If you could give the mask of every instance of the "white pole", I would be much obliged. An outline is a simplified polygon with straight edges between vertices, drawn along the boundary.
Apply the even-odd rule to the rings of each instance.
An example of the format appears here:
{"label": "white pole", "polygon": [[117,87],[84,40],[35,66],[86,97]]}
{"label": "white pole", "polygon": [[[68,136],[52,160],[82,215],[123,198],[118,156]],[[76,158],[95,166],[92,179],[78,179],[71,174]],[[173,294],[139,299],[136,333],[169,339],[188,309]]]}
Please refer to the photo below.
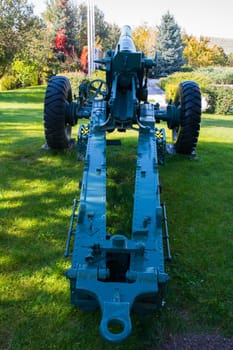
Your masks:
{"label": "white pole", "polygon": [[95,56],[95,5],[94,0],[92,0],[92,34],[93,50],[93,54],[92,67],[92,71],[96,70],[95,69],[95,65],[94,61],[96,57]]}
{"label": "white pole", "polygon": [[87,13],[87,25],[88,53],[88,76],[90,77],[92,73],[95,69],[94,58],[95,60],[95,23],[94,4],[94,0],[88,0]]}

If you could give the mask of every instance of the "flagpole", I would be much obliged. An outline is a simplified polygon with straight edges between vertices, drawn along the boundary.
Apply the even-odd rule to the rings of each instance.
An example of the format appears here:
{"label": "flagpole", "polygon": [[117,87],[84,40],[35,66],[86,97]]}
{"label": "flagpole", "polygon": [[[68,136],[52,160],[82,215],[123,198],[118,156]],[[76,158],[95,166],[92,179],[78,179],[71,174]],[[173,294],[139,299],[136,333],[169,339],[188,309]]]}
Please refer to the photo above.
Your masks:
{"label": "flagpole", "polygon": [[95,23],[94,4],[94,0],[88,0],[87,13],[87,29],[88,49],[88,76],[90,77],[92,73],[95,69],[94,58],[95,60]]}

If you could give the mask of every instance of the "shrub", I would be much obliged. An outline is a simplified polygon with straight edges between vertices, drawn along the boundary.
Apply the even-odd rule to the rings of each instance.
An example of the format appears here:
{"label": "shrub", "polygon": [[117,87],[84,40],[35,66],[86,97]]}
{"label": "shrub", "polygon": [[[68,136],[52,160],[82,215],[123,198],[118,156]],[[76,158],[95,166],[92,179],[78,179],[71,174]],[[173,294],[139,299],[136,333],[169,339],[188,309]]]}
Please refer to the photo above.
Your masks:
{"label": "shrub", "polygon": [[208,108],[208,112],[212,113],[225,114],[233,114],[233,88],[229,87],[219,86],[211,86],[207,91],[208,95],[208,99],[207,99],[209,107]]}
{"label": "shrub", "polygon": [[69,80],[71,85],[72,91],[73,94],[77,95],[78,93],[78,87],[82,81],[86,79],[86,75],[80,72],[65,72],[57,75],[66,76]]}
{"label": "shrub", "polygon": [[20,87],[24,87],[38,85],[38,72],[37,65],[35,62],[27,60],[16,59],[13,63],[11,69],[12,75],[14,75],[20,83]]}
{"label": "shrub", "polygon": [[218,87],[218,92],[216,104],[216,113],[221,114],[233,114],[233,89],[230,87],[220,87],[219,89]]}
{"label": "shrub", "polygon": [[191,80],[197,82],[199,85],[201,90],[204,91],[208,86],[211,82],[211,80],[206,76],[199,73],[193,72],[178,72],[180,73],[175,73],[165,78],[160,79],[159,84],[159,85],[165,92],[166,96],[166,100],[169,101],[170,99],[174,100],[177,90],[178,87],[181,82],[187,80]]}
{"label": "shrub", "polygon": [[2,91],[7,90],[18,89],[16,88],[31,86],[38,85],[39,77],[38,72],[38,68],[36,63],[32,61],[27,60],[29,61],[19,59],[15,59],[10,69],[4,76],[1,81],[1,89]]}
{"label": "shrub", "polygon": [[208,106],[206,111],[210,113],[215,113],[216,107],[217,93],[217,89],[213,87],[209,87],[211,88],[206,89],[207,97],[207,104]]}
{"label": "shrub", "polygon": [[1,80],[0,91],[12,90],[20,87],[20,83],[17,77],[11,74],[6,74]]}
{"label": "shrub", "polygon": [[233,84],[233,68],[229,67],[209,67],[205,68],[200,68],[195,71],[211,79],[212,83],[217,84]]}
{"label": "shrub", "polygon": [[80,84],[83,80],[87,80],[101,79],[105,80],[105,76],[104,78],[105,73],[100,71],[94,71],[91,77],[89,78],[82,72],[70,72],[58,74],[61,75],[66,76],[69,80],[71,85],[72,91],[73,94],[77,95],[78,93],[78,88]]}
{"label": "shrub", "polygon": [[233,88],[226,86],[222,85],[218,86],[214,86],[213,84],[225,83],[226,84],[233,84],[233,68],[209,67],[207,68],[201,68],[193,72],[188,73],[186,72],[179,73],[175,73],[165,78],[160,79],[159,85],[165,92],[167,102],[171,99],[174,100],[178,86],[182,81],[186,80],[190,80],[195,81],[199,84],[202,94],[207,96],[208,112],[213,113],[226,114],[233,113]]}

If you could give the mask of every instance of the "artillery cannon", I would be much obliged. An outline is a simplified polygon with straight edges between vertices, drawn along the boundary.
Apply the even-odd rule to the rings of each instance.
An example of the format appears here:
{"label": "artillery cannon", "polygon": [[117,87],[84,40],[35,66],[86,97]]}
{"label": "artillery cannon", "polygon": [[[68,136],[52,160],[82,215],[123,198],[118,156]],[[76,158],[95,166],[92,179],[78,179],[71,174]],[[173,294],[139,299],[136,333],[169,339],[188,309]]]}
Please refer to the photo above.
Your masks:
{"label": "artillery cannon", "polygon": [[[48,146],[53,149],[63,149],[69,147],[71,129],[80,119],[87,118],[90,124],[80,124],[77,143],[78,157],[84,159],[84,168],[79,200],[75,199],[73,207],[65,252],[65,256],[72,256],[71,268],[66,271],[66,277],[70,280],[71,302],[83,311],[93,311],[100,306],[102,313],[100,325],[100,333],[105,340],[114,343],[122,342],[131,334],[131,311],[143,313],[154,311],[163,304],[163,293],[169,277],[165,270],[165,260],[171,258],[165,205],[160,202],[160,187],[158,173],[158,164],[163,162],[166,149],[166,141],[164,129],[155,127],[160,120],[166,121],[174,136],[173,148],[177,153],[188,154],[195,152],[199,133],[201,113],[201,98],[199,86],[193,81],[185,81],[179,85],[177,98],[174,103],[170,102],[165,110],[160,110],[159,106],[148,102],[147,76],[150,68],[158,69],[156,60],[146,58],[142,52],[136,51],[129,26],[124,26],[116,50],[109,50],[104,59],[96,61],[106,71],[106,80],[95,80],[87,84],[80,85],[78,98],[73,102],[70,82],[66,77],[56,76],[50,79],[45,95],[44,116],[45,135]],[[111,235],[106,230],[106,179],[107,173],[106,144],[106,133],[114,130],[123,131],[133,129],[138,135],[138,145],[135,178],[134,199],[131,238],[127,232]],[[119,332],[111,331],[115,324],[120,326]]]}

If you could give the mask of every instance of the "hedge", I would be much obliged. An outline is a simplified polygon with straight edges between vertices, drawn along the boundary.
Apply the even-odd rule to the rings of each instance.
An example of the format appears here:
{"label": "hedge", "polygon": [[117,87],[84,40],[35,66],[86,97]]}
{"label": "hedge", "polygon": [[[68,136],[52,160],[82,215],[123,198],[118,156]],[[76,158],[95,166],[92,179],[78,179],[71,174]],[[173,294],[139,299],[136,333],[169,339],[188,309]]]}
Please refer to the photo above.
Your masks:
{"label": "hedge", "polygon": [[233,85],[232,87],[228,86],[210,86],[206,91],[207,95],[208,94],[207,101],[209,108],[208,106],[207,112],[221,114],[233,114]]}

